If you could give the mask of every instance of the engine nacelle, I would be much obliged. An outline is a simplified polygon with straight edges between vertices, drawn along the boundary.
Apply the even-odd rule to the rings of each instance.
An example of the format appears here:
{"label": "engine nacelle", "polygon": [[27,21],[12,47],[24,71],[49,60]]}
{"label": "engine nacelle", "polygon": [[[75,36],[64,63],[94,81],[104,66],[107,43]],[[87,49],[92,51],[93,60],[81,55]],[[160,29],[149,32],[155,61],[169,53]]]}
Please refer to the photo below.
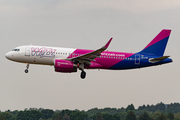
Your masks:
{"label": "engine nacelle", "polygon": [[65,72],[66,73],[77,72],[77,68],[75,64],[73,64],[73,62],[65,60],[56,59],[54,62],[54,67],[56,72]]}

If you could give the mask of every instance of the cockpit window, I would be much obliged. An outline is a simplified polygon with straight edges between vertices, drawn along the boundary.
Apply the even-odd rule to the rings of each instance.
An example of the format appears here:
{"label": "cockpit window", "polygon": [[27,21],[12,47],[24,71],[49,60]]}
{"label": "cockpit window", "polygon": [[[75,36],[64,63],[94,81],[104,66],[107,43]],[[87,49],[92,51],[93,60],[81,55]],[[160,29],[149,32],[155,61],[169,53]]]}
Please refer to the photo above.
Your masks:
{"label": "cockpit window", "polygon": [[14,49],[11,51],[18,51],[19,53],[20,49]]}

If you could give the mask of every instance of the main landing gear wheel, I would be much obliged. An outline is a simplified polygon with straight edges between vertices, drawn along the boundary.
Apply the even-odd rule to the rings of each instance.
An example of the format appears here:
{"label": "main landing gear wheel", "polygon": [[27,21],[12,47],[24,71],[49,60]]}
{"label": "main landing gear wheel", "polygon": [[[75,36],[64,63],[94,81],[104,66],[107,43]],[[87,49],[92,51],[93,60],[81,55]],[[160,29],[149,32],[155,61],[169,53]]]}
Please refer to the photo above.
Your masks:
{"label": "main landing gear wheel", "polygon": [[83,80],[86,76],[86,73],[87,72],[83,71],[81,73],[81,77]]}

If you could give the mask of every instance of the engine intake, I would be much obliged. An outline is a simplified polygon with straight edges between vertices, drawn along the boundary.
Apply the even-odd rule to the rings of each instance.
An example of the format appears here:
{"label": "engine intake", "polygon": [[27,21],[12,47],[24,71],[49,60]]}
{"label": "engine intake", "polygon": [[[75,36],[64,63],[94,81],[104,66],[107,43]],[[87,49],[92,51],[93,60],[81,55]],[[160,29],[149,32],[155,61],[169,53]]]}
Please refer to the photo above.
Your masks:
{"label": "engine intake", "polygon": [[54,67],[56,72],[65,72],[66,73],[77,72],[77,68],[75,64],[73,62],[65,60],[56,59],[54,62]]}

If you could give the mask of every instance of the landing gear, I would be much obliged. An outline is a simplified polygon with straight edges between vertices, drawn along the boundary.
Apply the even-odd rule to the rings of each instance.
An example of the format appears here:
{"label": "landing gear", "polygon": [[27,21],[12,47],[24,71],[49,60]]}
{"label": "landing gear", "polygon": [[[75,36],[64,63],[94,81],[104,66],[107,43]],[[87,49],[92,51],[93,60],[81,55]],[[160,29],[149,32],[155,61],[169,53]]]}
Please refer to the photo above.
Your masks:
{"label": "landing gear", "polygon": [[79,69],[82,71],[80,76],[83,80],[86,76],[86,72],[84,70],[84,64],[82,63],[79,64]]}
{"label": "landing gear", "polygon": [[25,69],[25,73],[28,73],[29,63],[25,63],[27,64],[26,67],[28,69]]}
{"label": "landing gear", "polygon": [[25,73],[28,73],[28,69],[25,69]]}
{"label": "landing gear", "polygon": [[86,72],[84,71],[82,71],[80,77],[81,75],[81,77],[83,80],[86,76]]}

